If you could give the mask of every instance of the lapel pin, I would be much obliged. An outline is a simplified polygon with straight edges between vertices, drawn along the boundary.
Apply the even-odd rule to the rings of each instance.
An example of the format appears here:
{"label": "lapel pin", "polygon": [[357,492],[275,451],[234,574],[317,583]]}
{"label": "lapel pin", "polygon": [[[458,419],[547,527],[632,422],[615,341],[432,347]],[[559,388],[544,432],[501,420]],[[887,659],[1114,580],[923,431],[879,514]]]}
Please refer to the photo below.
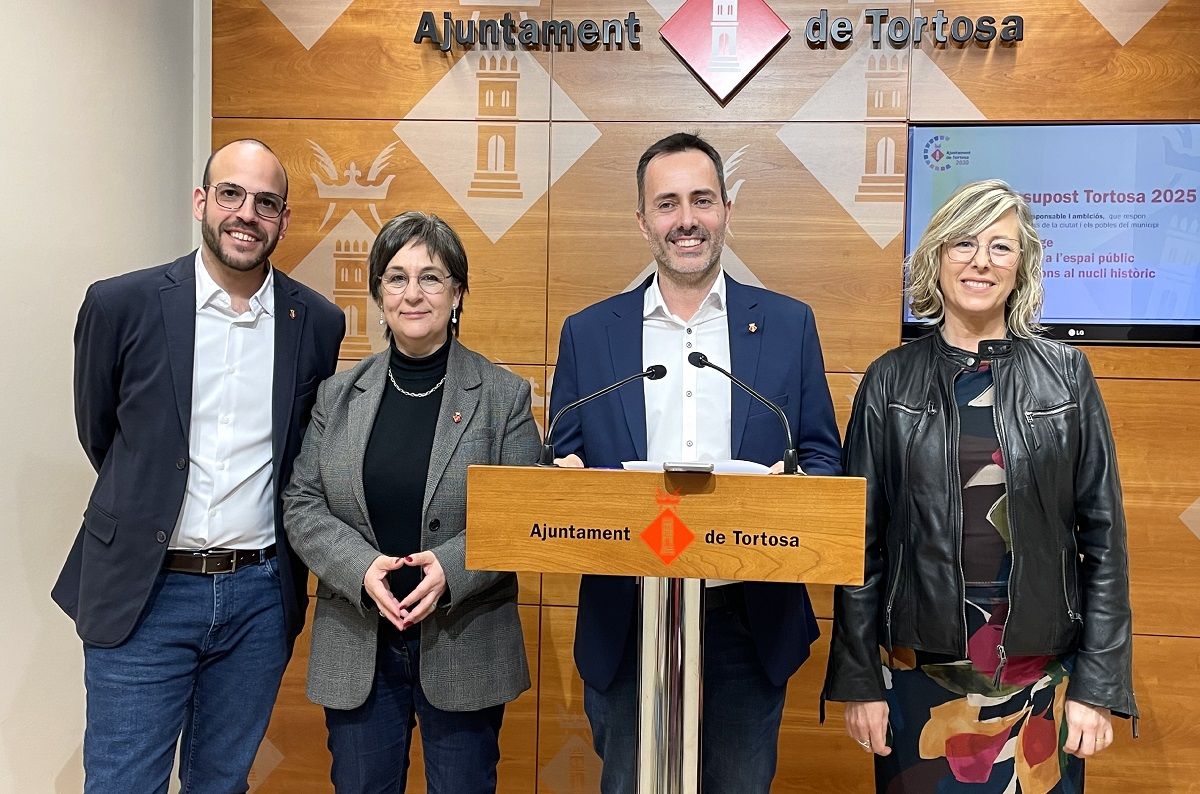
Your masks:
{"label": "lapel pin", "polygon": [[288,311],[289,318],[294,320],[296,317],[296,312],[294,308],[290,308]]}
{"label": "lapel pin", "polygon": [[748,324],[748,331],[752,334],[757,332],[758,328],[757,324],[753,322]]}
{"label": "lapel pin", "polygon": [[462,419],[461,412],[455,411],[452,416],[453,423],[460,423]]}

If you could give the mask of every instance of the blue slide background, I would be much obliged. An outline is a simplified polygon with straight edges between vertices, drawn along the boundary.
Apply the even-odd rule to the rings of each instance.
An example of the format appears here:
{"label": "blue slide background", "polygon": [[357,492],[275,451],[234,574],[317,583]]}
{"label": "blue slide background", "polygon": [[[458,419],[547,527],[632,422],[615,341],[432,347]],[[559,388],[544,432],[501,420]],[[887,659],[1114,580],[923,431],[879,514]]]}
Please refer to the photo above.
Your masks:
{"label": "blue slide background", "polygon": [[[1200,324],[1200,198],[1190,203],[1151,203],[1153,189],[1200,190],[1200,124],[1146,124],[1142,125],[958,126],[926,126],[910,128],[906,255],[910,254],[934,211],[962,184],[984,178],[1002,178],[1022,194],[1078,192],[1078,203],[1032,203],[1035,216],[1061,216],[1066,218],[1038,217],[1037,224],[1042,239],[1054,242],[1047,250],[1044,323]],[[1145,203],[1086,202],[1085,188],[1097,192],[1145,193]],[[1154,271],[1154,277],[1113,278],[1112,269]],[[1135,262],[1099,262],[1100,256],[1130,254]],[[1090,256],[1091,262],[1066,263],[1062,256]],[[1083,214],[1102,217],[1079,219],[1070,217]],[[914,320],[905,307],[905,321]]]}

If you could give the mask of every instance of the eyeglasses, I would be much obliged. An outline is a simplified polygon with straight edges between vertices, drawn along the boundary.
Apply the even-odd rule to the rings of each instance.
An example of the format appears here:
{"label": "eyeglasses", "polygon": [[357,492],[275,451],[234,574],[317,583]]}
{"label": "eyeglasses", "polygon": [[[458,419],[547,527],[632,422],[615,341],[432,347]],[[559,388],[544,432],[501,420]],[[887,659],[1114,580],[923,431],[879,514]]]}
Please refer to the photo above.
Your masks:
{"label": "eyeglasses", "polygon": [[248,195],[254,195],[253,207],[257,215],[267,219],[278,218],[286,207],[286,199],[274,193],[262,191],[254,193],[248,192],[242,187],[233,183],[223,182],[212,185],[203,185],[206,191],[211,187],[218,205],[229,210],[237,210],[242,207]]}
{"label": "eyeglasses", "polygon": [[[991,242],[987,248],[988,257],[991,264],[999,268],[1009,268],[1016,264],[1021,250],[1013,240],[997,239]],[[979,242],[973,238],[964,238],[945,242],[947,256],[953,261],[961,263],[969,262],[974,259],[979,248]]]}
{"label": "eyeglasses", "polygon": [[[416,280],[418,285],[422,292],[430,295],[443,293],[447,282],[454,279],[454,275],[440,276],[434,273],[421,273]],[[410,280],[407,274],[400,272],[393,272],[382,276],[381,285],[386,292],[395,295],[401,295],[405,293]]]}

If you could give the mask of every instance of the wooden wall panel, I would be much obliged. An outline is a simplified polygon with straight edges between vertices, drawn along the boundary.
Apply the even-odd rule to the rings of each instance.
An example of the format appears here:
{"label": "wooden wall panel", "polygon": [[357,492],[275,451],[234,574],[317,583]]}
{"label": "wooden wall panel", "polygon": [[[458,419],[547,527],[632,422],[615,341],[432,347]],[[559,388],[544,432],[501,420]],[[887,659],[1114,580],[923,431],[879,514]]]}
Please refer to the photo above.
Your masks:
{"label": "wooden wall panel", "polygon": [[545,794],[558,794],[599,791],[600,762],[592,749],[590,729],[583,708],[583,684],[572,660],[572,649],[576,612],[573,608],[543,606],[540,657],[540,704],[538,726],[538,792]]}
{"label": "wooden wall panel", "polygon": [[981,13],[1020,14],[1025,18],[1025,39],[1019,46],[931,45],[927,37],[913,66],[911,117],[914,121],[988,120],[997,121],[1106,120],[1192,120],[1200,114],[1200,61],[1193,43],[1200,30],[1195,0],[1124,0],[1120,3],[1080,3],[1057,0],[1027,0],[1018,5],[984,4],[970,0],[951,0],[936,5],[952,18],[960,14],[976,19]]}
{"label": "wooden wall panel", "polygon": [[267,733],[257,755],[250,779],[251,790],[265,794],[323,794],[331,789],[329,778],[331,758],[326,745],[326,733],[323,710],[307,698],[305,685],[315,599],[310,597],[306,626],[296,641],[292,658],[285,672]]}
{"label": "wooden wall panel", "polygon": [[1191,443],[1179,443],[1183,439],[1200,439],[1200,381],[1102,380],[1101,387],[1112,421],[1125,497],[1126,513],[1129,529],[1130,564],[1135,630],[1140,633],[1200,637],[1200,581],[1195,572],[1200,566],[1200,466]]}
{"label": "wooden wall panel", "polygon": [[1142,716],[1139,739],[1132,739],[1130,723],[1121,720],[1115,727],[1115,741],[1111,750],[1087,765],[1088,794],[1129,794],[1133,792],[1200,792],[1200,754],[1187,749],[1200,741],[1200,730],[1194,717],[1196,706],[1200,701],[1200,640],[1190,638],[1134,636],[1134,686]]}
{"label": "wooden wall panel", "polygon": [[[903,193],[907,125],[912,122],[1186,119],[1200,118],[1200,6],[1191,0],[1128,0],[1122,3],[1033,0],[1014,8],[957,0],[941,4],[947,16],[1022,13],[1026,40],[1016,47],[954,46],[871,50],[864,11],[877,6],[905,16],[937,9],[904,2],[769,0],[792,35],[726,103],[717,102],[657,32],[684,0],[522,0],[430,5],[409,0],[323,0],[305,3],[213,0],[213,143],[244,136],[261,137],[279,154],[291,177],[292,224],[274,263],[357,312],[340,368],[383,346],[370,302],[352,277],[383,220],[410,208],[437,212],[461,234],[472,262],[462,341],[532,382],[535,417],[543,429],[560,325],[567,315],[638,282],[652,261],[635,219],[635,160],[648,143],[679,129],[698,129],[724,153],[735,206],[724,265],[734,277],[800,298],[815,310],[839,426],[844,428],[861,374],[873,359],[899,342]],[[1116,748],[1089,766],[1089,791],[1196,791],[1197,762],[1188,751],[1200,738],[1189,711],[1200,650],[1195,569],[1200,548],[1200,472],[1185,441],[1200,435],[1200,350],[1087,347],[1112,417],[1129,518],[1138,695],[1145,717],[1140,743],[1120,731]],[[582,709],[582,687],[571,658],[578,577],[522,575],[519,599],[536,687],[510,708],[505,727],[500,791],[595,792],[599,769]],[[832,589],[813,586],[811,593],[824,635],[789,688],[775,791],[869,791],[870,761],[842,735],[840,706],[832,706],[827,725],[817,726],[816,703],[827,651]],[[493,67],[476,52],[413,45],[413,33],[423,10],[497,18],[507,10],[539,20],[622,17],[632,9],[642,20],[641,47],[523,51]],[[304,697],[307,634],[299,642],[252,779],[258,791],[329,791],[322,711]],[[855,20],[855,43],[843,49],[806,46],[803,24],[821,9]]]}
{"label": "wooden wall panel", "polygon": [[[216,0],[213,5],[213,117],[244,117],[314,119],[396,119],[408,116],[436,85],[467,57],[459,47],[445,54],[432,47],[412,44],[422,11],[432,9],[440,27],[442,7],[404,0],[377,0],[349,2],[273,2],[268,5],[256,0]],[[550,54],[531,53],[537,68],[525,68],[537,84],[525,83],[536,103],[520,103],[518,119],[543,121],[549,118]],[[438,119],[474,119],[475,112],[446,113],[444,107],[418,109],[419,117]],[[549,18],[550,2],[517,8],[537,20]],[[449,2],[444,8],[469,18],[471,10]]]}
{"label": "wooden wall panel", "polygon": [[1147,348],[1112,346],[1100,347],[1082,347],[1088,357],[1096,377],[1159,380],[1200,380],[1200,348]]}

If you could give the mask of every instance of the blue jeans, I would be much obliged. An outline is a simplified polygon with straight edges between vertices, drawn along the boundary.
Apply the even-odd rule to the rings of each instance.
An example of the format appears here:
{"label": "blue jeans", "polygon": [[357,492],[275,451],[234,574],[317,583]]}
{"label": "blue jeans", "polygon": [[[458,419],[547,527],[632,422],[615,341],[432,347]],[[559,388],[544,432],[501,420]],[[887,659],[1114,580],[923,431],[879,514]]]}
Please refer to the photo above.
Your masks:
{"label": "blue jeans", "polygon": [[382,632],[379,636],[374,683],[365,703],[351,710],[325,709],[329,748],[333,758],[331,779],[338,794],[372,794],[405,791],[413,726],[419,723],[428,794],[493,794],[496,790],[496,769],[499,759],[498,739],[505,706],[500,705],[474,711],[454,712],[440,710],[429,703],[421,689],[419,664],[420,638],[405,639],[394,647]]}
{"label": "blue jeans", "polygon": [[131,636],[119,646],[107,649],[84,644],[87,720],[84,743],[85,791],[89,794],[146,794],[166,791],[181,733],[180,774],[182,792],[247,792],[247,778],[270,717],[288,655],[277,562],[273,559],[225,574],[212,575],[160,572],[146,607]]}
{"label": "blue jeans", "polygon": [[[769,792],[776,769],[778,737],[787,686],[774,686],[765,674],[746,623],[744,606],[739,604],[710,609],[705,616],[703,675],[702,766],[702,790],[707,794],[757,794]],[[584,707],[592,729],[594,747],[603,763],[601,790],[604,794],[633,794],[637,791],[635,774],[637,710],[636,639],[631,639],[613,684],[604,693],[585,684]]]}

